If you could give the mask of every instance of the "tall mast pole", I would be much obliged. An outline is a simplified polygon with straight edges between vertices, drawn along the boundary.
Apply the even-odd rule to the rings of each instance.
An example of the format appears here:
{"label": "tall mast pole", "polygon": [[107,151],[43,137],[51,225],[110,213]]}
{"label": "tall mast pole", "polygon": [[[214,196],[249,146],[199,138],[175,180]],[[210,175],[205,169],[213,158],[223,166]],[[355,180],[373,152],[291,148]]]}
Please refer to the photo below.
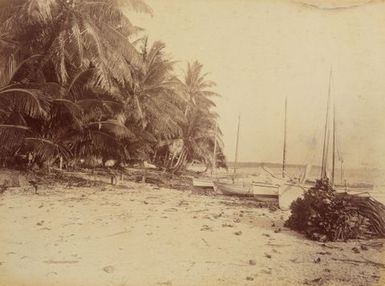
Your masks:
{"label": "tall mast pole", "polygon": [[333,136],[332,155],[332,167],[331,182],[331,186],[333,186],[334,188],[335,174],[335,160],[336,142],[336,132],[335,115],[335,103],[333,106]]}
{"label": "tall mast pole", "polygon": [[341,183],[342,186],[343,182],[343,162],[344,164],[342,157],[340,163],[341,163],[340,170],[340,177],[341,177],[340,179]]}
{"label": "tall mast pole", "polygon": [[285,176],[286,153],[286,149],[287,131],[287,96],[285,99],[285,107],[284,124],[284,135],[283,150],[283,154],[282,171],[282,178],[286,177]]}
{"label": "tall mast pole", "polygon": [[235,158],[234,166],[233,179],[233,184],[235,180],[235,178],[237,165],[238,159],[238,152],[239,140],[240,124],[240,114],[238,117],[237,135],[236,143]]}
{"label": "tall mast pole", "polygon": [[217,122],[215,122],[214,139],[214,144],[213,157],[212,168],[211,175],[212,177],[216,169],[216,157],[217,141]]}
{"label": "tall mast pole", "polygon": [[329,143],[328,138],[329,138],[328,134],[328,130],[329,110],[330,101],[331,89],[331,83],[332,73],[332,69],[331,67],[329,78],[329,85],[328,94],[327,107],[325,125],[324,134],[323,153],[322,157],[321,174],[321,179],[326,179],[327,177],[326,171],[327,163],[328,150],[327,146]]}

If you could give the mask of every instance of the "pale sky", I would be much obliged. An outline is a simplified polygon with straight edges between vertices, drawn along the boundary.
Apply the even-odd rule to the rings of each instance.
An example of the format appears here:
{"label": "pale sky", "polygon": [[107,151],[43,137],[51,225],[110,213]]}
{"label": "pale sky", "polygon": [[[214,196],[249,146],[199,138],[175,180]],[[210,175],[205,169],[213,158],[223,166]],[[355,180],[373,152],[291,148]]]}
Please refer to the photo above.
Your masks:
{"label": "pale sky", "polygon": [[[325,114],[330,66],[333,70],[332,93],[335,99],[337,124],[337,139],[347,167],[359,167],[363,166],[385,168],[385,2],[379,1],[345,9],[322,9],[309,5],[302,5],[293,1],[267,0],[146,0],[154,11],[154,16],[142,15],[129,15],[133,23],[146,29],[151,41],[160,40],[166,43],[168,52],[178,61],[177,70],[184,68],[187,61],[198,60],[203,64],[211,79],[217,83],[216,91],[223,96],[217,100],[217,110],[221,117],[220,125],[224,135],[225,150],[228,160],[234,160],[237,118],[241,113],[241,123],[239,155],[240,161],[259,161],[282,162],[284,98],[288,96],[288,123],[287,162],[292,163],[307,163],[320,164],[321,156],[322,130]],[[333,1],[346,7],[349,0]],[[357,4],[366,0],[352,0]],[[316,0],[306,1],[315,4]]]}

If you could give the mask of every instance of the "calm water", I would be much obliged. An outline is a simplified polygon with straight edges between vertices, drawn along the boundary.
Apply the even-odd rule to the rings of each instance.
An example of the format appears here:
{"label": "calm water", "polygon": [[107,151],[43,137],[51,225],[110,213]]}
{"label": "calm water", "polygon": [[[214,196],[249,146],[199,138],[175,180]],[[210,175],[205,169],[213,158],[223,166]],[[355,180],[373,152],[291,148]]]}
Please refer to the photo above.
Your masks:
{"label": "calm water", "polygon": [[[385,191],[385,172],[378,169],[374,169],[363,168],[359,169],[344,169],[342,175],[342,180],[340,170],[336,170],[335,178],[335,182],[338,184],[342,183],[344,184],[345,179],[348,184],[352,184],[363,183],[373,184],[376,191]],[[249,176],[256,177],[265,176],[269,174],[263,169],[267,170],[276,176],[281,178],[282,171],[282,167],[280,166],[265,165],[264,167],[259,166],[257,167],[243,167],[237,168],[237,174],[240,176]],[[291,166],[286,168],[287,174],[291,177],[301,177],[304,172],[305,168],[298,166]],[[313,179],[319,178],[320,174],[320,167],[312,167],[308,179]],[[231,167],[227,173],[228,175],[233,174],[233,170]],[[226,172],[223,171],[220,173],[225,174]]]}

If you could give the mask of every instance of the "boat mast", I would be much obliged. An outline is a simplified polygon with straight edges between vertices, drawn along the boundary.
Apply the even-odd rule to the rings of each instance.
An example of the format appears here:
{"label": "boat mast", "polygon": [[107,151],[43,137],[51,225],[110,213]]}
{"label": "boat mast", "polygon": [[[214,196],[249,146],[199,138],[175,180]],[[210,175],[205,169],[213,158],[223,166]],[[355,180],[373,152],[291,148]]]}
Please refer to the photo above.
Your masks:
{"label": "boat mast", "polygon": [[238,159],[238,151],[239,139],[240,123],[240,114],[238,117],[237,135],[236,143],[235,158],[234,167],[233,178],[232,177],[233,184],[235,180],[236,170]]}
{"label": "boat mast", "polygon": [[340,165],[341,163],[340,168],[340,176],[341,178],[340,177],[341,184],[342,186],[343,182],[343,164],[344,162],[342,158],[340,160]]}
{"label": "boat mast", "polygon": [[213,157],[212,168],[211,175],[212,177],[216,169],[216,157],[217,141],[217,122],[215,122],[214,139],[214,144]]}
{"label": "boat mast", "polygon": [[282,178],[286,177],[285,176],[286,152],[287,128],[287,96],[285,99],[285,107],[284,124],[284,137],[283,150],[283,154],[282,171]]}
{"label": "boat mast", "polygon": [[321,179],[327,179],[326,167],[327,167],[328,148],[329,140],[329,130],[328,126],[329,116],[329,112],[331,89],[331,87],[332,69],[330,70],[329,81],[328,97],[327,104],[326,118],[325,123],[324,136],[323,151],[321,169]]}
{"label": "boat mast", "polygon": [[332,157],[332,167],[331,182],[331,186],[334,187],[335,175],[335,161],[336,143],[336,132],[335,115],[335,103],[333,106],[333,134]]}

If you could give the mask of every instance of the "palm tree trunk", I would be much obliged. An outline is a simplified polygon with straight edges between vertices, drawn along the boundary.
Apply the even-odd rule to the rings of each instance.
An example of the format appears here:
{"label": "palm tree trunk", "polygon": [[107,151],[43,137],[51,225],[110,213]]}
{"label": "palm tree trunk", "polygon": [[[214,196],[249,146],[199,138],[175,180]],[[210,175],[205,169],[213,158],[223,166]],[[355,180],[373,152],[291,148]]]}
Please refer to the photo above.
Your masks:
{"label": "palm tree trunk", "polygon": [[170,167],[169,170],[173,173],[177,172],[181,170],[183,166],[185,166],[186,161],[188,153],[186,149],[184,148],[183,148],[181,153],[175,165]]}

